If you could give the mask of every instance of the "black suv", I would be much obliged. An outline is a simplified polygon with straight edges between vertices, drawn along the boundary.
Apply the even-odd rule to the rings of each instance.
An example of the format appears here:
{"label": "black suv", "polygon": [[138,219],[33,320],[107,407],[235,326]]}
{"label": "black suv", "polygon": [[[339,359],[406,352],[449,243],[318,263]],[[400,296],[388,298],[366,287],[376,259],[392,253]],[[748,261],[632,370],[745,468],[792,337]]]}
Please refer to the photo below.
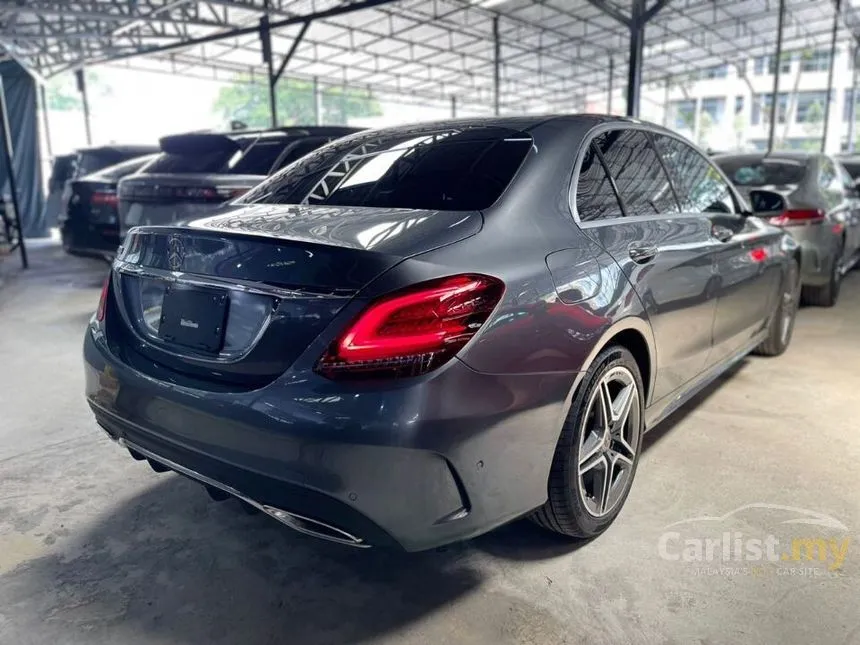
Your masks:
{"label": "black suv", "polygon": [[360,129],[340,126],[309,126],[256,131],[244,131],[225,133],[193,133],[169,136],[160,140],[161,154],[137,173],[121,181],[119,185],[119,203],[121,238],[133,226],[152,224],[169,224],[211,213],[220,205],[242,194],[271,174],[326,143]]}

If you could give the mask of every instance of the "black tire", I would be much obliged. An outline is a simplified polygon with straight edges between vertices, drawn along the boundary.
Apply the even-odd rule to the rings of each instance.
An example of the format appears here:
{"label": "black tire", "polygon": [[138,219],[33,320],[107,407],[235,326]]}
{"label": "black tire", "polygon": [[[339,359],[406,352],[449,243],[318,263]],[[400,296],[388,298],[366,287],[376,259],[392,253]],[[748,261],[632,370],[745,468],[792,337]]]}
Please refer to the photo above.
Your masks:
{"label": "black tire", "polygon": [[779,302],[768,326],[768,337],[754,350],[755,354],[766,356],[777,356],[783,354],[790,343],[793,332],[797,310],[800,287],[799,278],[799,269],[797,263],[793,261],[786,272],[779,298]]}
{"label": "black tire", "polygon": [[804,286],[802,290],[802,299],[803,303],[811,306],[830,307],[834,306],[837,302],[840,290],[842,276],[840,259],[843,255],[841,246],[834,259],[829,280],[827,284],[820,286]]}
{"label": "black tire", "polygon": [[[630,352],[624,347],[613,345],[603,350],[585,375],[573,400],[555,451],[548,483],[548,498],[545,504],[531,515],[530,519],[545,528],[564,535],[580,538],[592,538],[604,532],[615,519],[623,506],[633,481],[639,458],[644,422],[644,390],[638,365]],[[636,399],[629,406],[630,413],[626,425],[630,445],[635,445],[630,466],[623,469],[627,474],[610,497],[615,497],[612,508],[599,516],[590,511],[579,470],[580,449],[584,447],[582,441],[587,422],[592,420],[589,405],[604,379],[618,372],[629,374],[635,386]],[[588,437],[594,436],[590,431]]]}

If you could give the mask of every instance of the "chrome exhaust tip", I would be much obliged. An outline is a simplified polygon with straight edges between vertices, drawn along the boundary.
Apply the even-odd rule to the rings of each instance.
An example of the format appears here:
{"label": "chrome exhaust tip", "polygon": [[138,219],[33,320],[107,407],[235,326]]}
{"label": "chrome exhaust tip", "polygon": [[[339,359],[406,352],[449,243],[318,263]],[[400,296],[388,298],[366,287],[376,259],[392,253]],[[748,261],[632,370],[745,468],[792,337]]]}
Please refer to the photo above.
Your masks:
{"label": "chrome exhaust tip", "polygon": [[203,484],[210,496],[218,501],[232,496],[241,501],[244,507],[260,511],[296,531],[317,538],[356,548],[368,548],[372,545],[366,543],[363,539],[344,530],[319,520],[310,518],[256,501],[229,486],[156,454],[122,438],[117,438],[118,444],[129,450],[133,456],[138,455],[145,459],[156,472],[173,471],[186,476]]}

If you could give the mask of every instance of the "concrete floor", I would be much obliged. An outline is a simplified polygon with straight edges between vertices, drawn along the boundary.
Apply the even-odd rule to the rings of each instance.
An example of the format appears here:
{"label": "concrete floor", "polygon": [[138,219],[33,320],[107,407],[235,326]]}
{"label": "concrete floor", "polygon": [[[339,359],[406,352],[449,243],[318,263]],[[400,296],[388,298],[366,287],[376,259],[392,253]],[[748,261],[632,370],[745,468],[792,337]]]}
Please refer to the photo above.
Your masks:
{"label": "concrete floor", "polygon": [[[417,555],[351,550],[300,536],[262,516],[245,516],[235,502],[211,503],[200,486],[172,474],[157,475],[109,442],[94,424],[82,398],[81,337],[96,302],[105,265],[66,257],[55,248],[34,251],[31,272],[9,276],[0,294],[0,643],[123,644],[298,643],[338,645],[363,642],[413,644],[560,643],[860,643],[860,420],[860,271],[847,277],[840,303],[834,310],[802,309],[791,349],[781,359],[749,359],[649,436],[631,496],[618,521],[605,535],[589,544],[570,544],[521,521],[466,544]],[[803,563],[805,575],[784,575],[792,563],[779,562],[725,576],[719,567],[750,564],[711,561],[715,575],[702,575],[697,564],[661,559],[657,543],[667,530],[703,538],[738,530],[745,536],[852,538],[843,567],[832,574],[820,562]],[[729,515],[665,528],[690,517]],[[750,507],[731,512],[749,503],[801,508]]]}

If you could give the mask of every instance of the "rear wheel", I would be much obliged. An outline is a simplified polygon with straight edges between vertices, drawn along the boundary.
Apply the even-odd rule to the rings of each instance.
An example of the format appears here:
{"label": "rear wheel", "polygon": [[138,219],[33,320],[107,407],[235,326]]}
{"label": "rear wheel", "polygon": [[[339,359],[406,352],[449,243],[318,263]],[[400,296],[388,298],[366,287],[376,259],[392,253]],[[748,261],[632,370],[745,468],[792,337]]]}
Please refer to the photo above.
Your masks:
{"label": "rear wheel", "polygon": [[841,244],[833,261],[830,277],[828,283],[822,286],[804,286],[802,292],[802,299],[805,304],[814,306],[831,307],[835,305],[840,291],[842,275],[842,259],[843,249]]}
{"label": "rear wheel", "polygon": [[619,346],[610,346],[599,355],[585,376],[566,419],[555,453],[548,483],[548,501],[530,517],[541,526],[565,535],[584,538],[594,537],[605,531],[618,515],[628,495],[638,462],[643,428],[643,387],[637,363],[628,350]]}
{"label": "rear wheel", "polygon": [[767,356],[777,356],[785,352],[790,342],[796,317],[798,303],[799,281],[799,272],[797,263],[793,261],[786,273],[778,306],[768,326],[768,337],[753,351],[757,354]]}

